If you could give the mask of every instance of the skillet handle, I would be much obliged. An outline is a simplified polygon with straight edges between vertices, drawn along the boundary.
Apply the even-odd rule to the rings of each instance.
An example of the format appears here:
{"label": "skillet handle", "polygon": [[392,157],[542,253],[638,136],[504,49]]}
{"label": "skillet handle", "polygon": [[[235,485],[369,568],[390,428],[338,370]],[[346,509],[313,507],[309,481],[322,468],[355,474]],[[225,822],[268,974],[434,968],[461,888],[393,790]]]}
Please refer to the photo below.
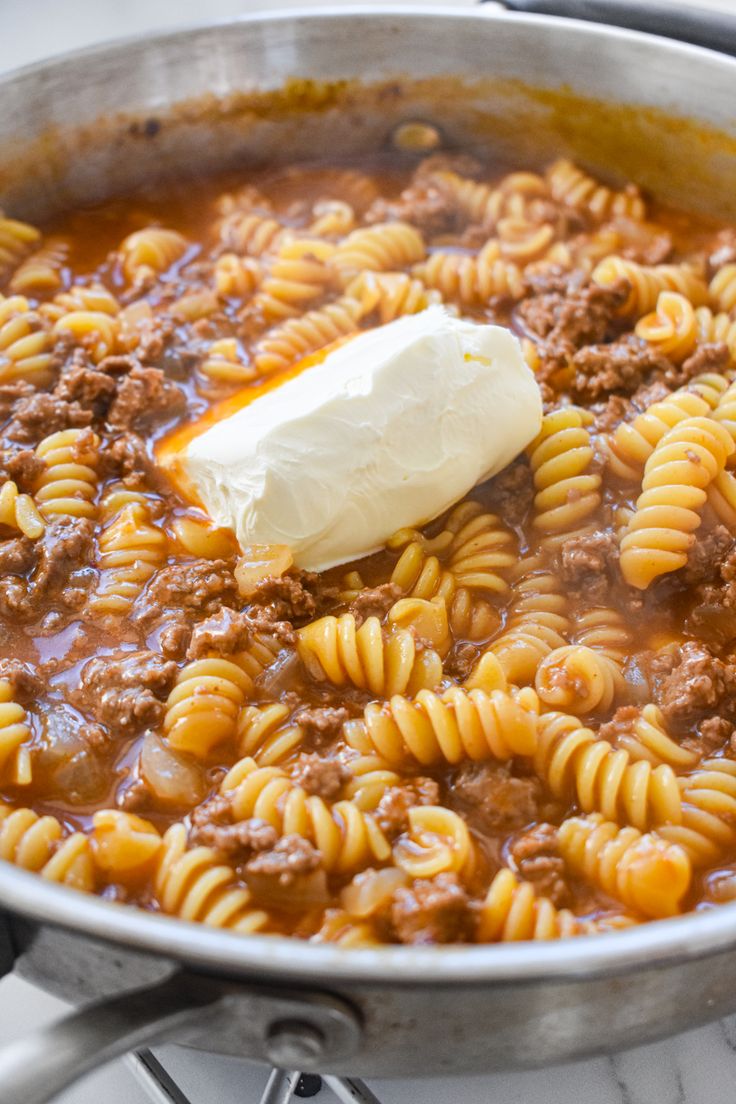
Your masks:
{"label": "skillet handle", "polygon": [[163,982],[89,1004],[0,1051],[0,1098],[3,1104],[46,1104],[65,1088],[98,1067],[130,1051],[168,1041],[179,1043],[201,1042],[215,1048],[226,1038],[230,1053],[283,1067],[311,1071],[323,1063],[333,1068],[352,1055],[361,1040],[361,1025],[356,1011],[336,995],[271,988],[255,984],[239,984],[178,972]]}
{"label": "skillet handle", "polygon": [[720,10],[697,9],[689,5],[673,4],[670,0],[560,0],[502,0],[508,10],[570,18],[585,21],[601,23],[661,36],[731,55],[736,57],[736,15]]}
{"label": "skillet handle", "polygon": [[183,989],[177,976],[152,989],[139,989],[112,999],[95,1002],[0,1050],[0,1081],[3,1104],[44,1104],[65,1088],[94,1069],[143,1044],[161,1042],[176,1034],[178,1038],[216,997],[205,990],[199,998],[194,991]]}

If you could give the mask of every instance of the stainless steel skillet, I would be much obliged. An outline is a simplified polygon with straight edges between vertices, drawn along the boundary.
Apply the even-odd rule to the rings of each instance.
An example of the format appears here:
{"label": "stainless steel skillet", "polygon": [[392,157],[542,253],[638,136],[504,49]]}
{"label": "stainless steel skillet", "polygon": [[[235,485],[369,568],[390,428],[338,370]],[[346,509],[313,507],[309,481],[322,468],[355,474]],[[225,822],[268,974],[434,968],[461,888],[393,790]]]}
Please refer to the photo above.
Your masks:
{"label": "stainless steel skillet", "polygon": [[[636,179],[675,202],[736,216],[736,61],[707,50],[625,30],[544,16],[502,12],[339,7],[319,13],[266,16],[87,50],[16,74],[0,81],[0,201],[23,217],[42,218],[60,204],[89,202],[167,173],[314,156],[326,145],[347,155],[381,147],[401,120],[423,118],[437,126],[446,145],[489,145],[501,159],[543,160],[563,152],[581,157],[591,168]],[[166,1039],[282,1065],[362,1075],[435,1074],[538,1064],[643,1042],[736,1010],[736,906],[616,934],[559,943],[429,949],[401,947],[349,951],[271,937],[239,937],[83,897],[0,863],[0,902],[7,913],[6,967],[78,1003],[97,1001],[55,1027],[0,1054],[0,1099],[6,1104],[40,1103],[86,1069],[145,1042]],[[291,79],[288,95],[267,96]]]}

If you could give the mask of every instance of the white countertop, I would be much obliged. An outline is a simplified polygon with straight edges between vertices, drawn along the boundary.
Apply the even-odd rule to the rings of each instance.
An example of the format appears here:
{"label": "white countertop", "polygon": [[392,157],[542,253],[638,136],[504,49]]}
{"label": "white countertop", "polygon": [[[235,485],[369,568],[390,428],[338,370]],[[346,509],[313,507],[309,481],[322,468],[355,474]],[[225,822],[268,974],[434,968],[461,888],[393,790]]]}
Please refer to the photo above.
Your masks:
{"label": "white countertop", "polygon": [[[388,1081],[371,1083],[383,1104],[506,1104],[736,1104],[736,1017],[659,1043],[603,1058],[531,1072],[424,1081]],[[3,33],[0,37],[0,72],[74,47],[155,28],[180,26],[234,15],[271,4],[232,0],[139,0],[0,0]],[[168,1047],[155,1052],[192,1104],[257,1104],[266,1082],[265,1070],[229,1059],[215,1059],[194,1051]],[[0,981],[0,1042],[8,1042],[63,1013],[64,1004],[13,976]],[[126,1062],[119,1061],[90,1077],[58,1099],[58,1104],[151,1104],[151,1099]],[[736,11],[736,0],[689,0],[707,6]],[[313,1099],[316,1104],[334,1104],[335,1097],[325,1088]],[[305,0],[279,0],[279,7],[306,6]],[[470,7],[476,0],[452,0],[457,6]],[[402,0],[420,6],[428,0]]]}

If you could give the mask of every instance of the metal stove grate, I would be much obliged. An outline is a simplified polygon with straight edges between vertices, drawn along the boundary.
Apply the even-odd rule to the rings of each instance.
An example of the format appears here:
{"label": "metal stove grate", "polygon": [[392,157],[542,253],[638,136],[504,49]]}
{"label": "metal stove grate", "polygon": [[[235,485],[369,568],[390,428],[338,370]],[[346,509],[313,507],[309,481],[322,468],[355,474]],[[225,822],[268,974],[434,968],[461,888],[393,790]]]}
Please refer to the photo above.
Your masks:
{"label": "metal stove grate", "polygon": [[[329,1088],[342,1104],[381,1104],[380,1100],[361,1080],[328,1075],[303,1074],[298,1071],[273,1070],[258,1104],[288,1104],[292,1101],[317,1097],[323,1085]],[[149,1049],[141,1049],[129,1057],[128,1061],[140,1083],[145,1087],[154,1104],[199,1104],[190,1099],[179,1087],[163,1066]]]}

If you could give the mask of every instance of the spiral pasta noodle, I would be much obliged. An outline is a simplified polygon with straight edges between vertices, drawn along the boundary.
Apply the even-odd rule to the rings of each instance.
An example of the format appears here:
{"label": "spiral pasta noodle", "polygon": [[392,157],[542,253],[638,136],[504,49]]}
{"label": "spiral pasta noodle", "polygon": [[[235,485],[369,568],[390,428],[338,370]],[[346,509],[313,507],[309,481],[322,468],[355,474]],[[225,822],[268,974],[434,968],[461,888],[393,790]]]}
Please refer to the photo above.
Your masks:
{"label": "spiral pasta noodle", "polygon": [[[95,613],[126,616],[146,583],[165,561],[167,553],[167,537],[161,529],[152,524],[147,503],[131,502],[124,506],[103,530],[98,540],[99,554],[98,565],[100,577],[96,593],[90,601],[90,609]],[[102,509],[104,513],[105,504],[103,499]]]}
{"label": "spiral pasta noodle", "polygon": [[0,858],[20,868],[37,873],[44,879],[87,892],[93,892],[95,888],[94,869],[89,839],[80,831],[67,835],[57,818],[50,815],[40,816],[28,808],[15,808],[0,802]]}
{"label": "spiral pasta noodle", "polygon": [[677,780],[671,768],[666,765],[655,767],[645,760],[632,762],[626,750],[613,750],[606,741],[598,739],[592,730],[583,726],[577,717],[559,712],[541,714],[538,720],[538,747],[533,759],[534,769],[557,797],[573,797],[584,812],[600,812],[606,819],[619,824],[627,824],[644,831],[653,826],[678,823],[681,818],[681,803]]}
{"label": "spiral pasta noodle", "polygon": [[216,260],[214,268],[214,286],[216,294],[221,298],[237,298],[243,300],[248,299],[259,286],[262,276],[262,270],[260,264],[254,259],[247,257],[241,257],[234,253],[224,253]]}
{"label": "spiral pasta noodle", "polygon": [[315,238],[294,238],[288,237],[280,244],[257,294],[253,301],[253,306],[270,323],[281,321],[301,315],[308,304],[324,295],[333,278],[328,263],[335,253],[336,247],[326,241]]}
{"label": "spiral pasta noodle", "polygon": [[688,551],[694,540],[694,532],[702,522],[699,511],[705,502],[707,487],[723,470],[726,460],[734,451],[734,443],[726,429],[712,419],[688,418],[668,432],[658,443],[646,464],[641,494],[637,500],[635,512],[620,543],[620,564],[625,580],[639,589],[646,589],[656,576],[685,567]]}
{"label": "spiral pasta noodle", "polygon": [[32,779],[32,771],[29,745],[31,737],[31,731],[27,723],[26,711],[14,698],[13,685],[6,679],[0,679],[0,781],[15,785],[28,785]]}
{"label": "spiral pasta noodle", "polygon": [[411,878],[429,878],[447,872],[470,874],[475,864],[474,845],[465,821],[456,813],[443,806],[414,806],[408,810],[409,827],[405,835],[401,836],[393,846],[393,859],[395,864]]}
{"label": "spiral pasta noodle", "polygon": [[353,802],[363,811],[373,812],[379,804],[383,796],[390,787],[397,786],[401,784],[401,776],[392,769],[390,764],[378,755],[368,753],[358,755],[350,759],[347,765],[351,776],[344,788],[344,797]]}
{"label": "spiral pasta noodle", "polygon": [[430,173],[430,181],[441,191],[452,198],[458,209],[471,223],[481,225],[489,231],[495,228],[500,219],[505,217],[532,218],[535,210],[535,201],[549,197],[549,190],[544,179],[536,174],[527,172],[518,172],[507,175],[496,187],[470,179],[450,170],[441,170]]}
{"label": "spiral pasta noodle", "polygon": [[405,268],[422,260],[425,255],[425,246],[421,234],[410,224],[401,222],[379,224],[355,230],[337,246],[330,263],[343,287],[361,273],[372,271],[387,271]]}
{"label": "spiral pasta noodle", "polygon": [[636,324],[635,333],[653,349],[677,364],[682,363],[694,350],[698,337],[698,329],[693,304],[682,293],[671,291],[663,291],[658,295],[655,311],[642,317]]}
{"label": "spiral pasta noodle", "polygon": [[679,821],[659,827],[658,832],[663,838],[682,847],[696,867],[706,866],[716,861],[736,839],[736,762],[723,758],[704,759],[691,773],[678,777],[681,799],[681,817]]}
{"label": "spiral pasta noodle", "polygon": [[34,227],[27,223],[5,217],[0,209],[0,278],[5,277],[9,271],[15,268],[19,263],[36,245],[40,240],[42,234]]}
{"label": "spiral pasta noodle", "polygon": [[309,228],[309,234],[317,237],[328,238],[340,238],[348,234],[355,228],[356,222],[355,212],[350,203],[337,199],[319,201],[312,209],[312,221]]}
{"label": "spiral pasta noodle", "polygon": [[427,690],[421,690],[413,701],[397,694],[385,703],[370,703],[365,707],[363,719],[345,722],[344,731],[348,743],[362,750],[372,749],[388,763],[398,765],[414,760],[425,766],[444,762],[452,764],[468,759],[479,761],[491,758],[507,760],[515,755],[533,756],[536,746],[536,695],[515,697],[501,690],[489,692],[479,689],[464,690],[459,687],[453,687],[441,695]]}
{"label": "spiral pasta noodle", "polygon": [[255,678],[277,657],[278,644],[256,633],[248,648],[228,658],[213,655],[190,662],[180,671],[176,683],[167,700],[163,727],[164,735],[172,748],[204,759],[217,744],[233,741],[237,735],[240,711],[246,699],[253,691]]}
{"label": "spiral pasta noodle", "polygon": [[442,679],[442,661],[433,649],[418,651],[413,633],[407,629],[397,628],[385,636],[378,617],[368,617],[358,629],[354,616],[347,612],[339,617],[327,616],[314,621],[298,631],[298,652],[309,674],[317,680],[326,680],[337,686],[352,685],[383,697],[406,693],[414,694],[423,688],[434,689]]}
{"label": "spiral pasta noodle", "polygon": [[309,794],[277,767],[258,767],[253,759],[243,758],[233,767],[221,783],[220,792],[229,797],[234,819],[241,820],[256,817],[272,825],[280,835],[298,835],[310,841],[320,853],[323,866],[327,872],[349,873],[363,868],[373,862],[385,862],[390,856],[391,850],[387,840],[370,813],[363,812],[352,801],[340,801],[330,805],[322,798]]}
{"label": "spiral pasta noodle", "polygon": [[[514,538],[497,515],[485,512],[478,503],[466,502],[451,512],[441,533],[431,542],[412,529],[402,530],[390,537],[387,546],[392,549],[405,548],[395,567],[390,580],[408,594],[425,599],[441,596],[450,603],[458,587],[500,594],[508,589],[503,573],[515,563]],[[442,555],[442,561],[436,556],[426,554],[435,550]]]}
{"label": "spiral pasta noodle", "polygon": [[121,244],[119,249],[123,273],[128,281],[134,281],[149,273],[161,274],[165,272],[184,255],[188,247],[186,239],[176,231],[160,227],[150,226],[128,235]]}
{"label": "spiral pasta noodle", "polygon": [[573,817],[563,822],[558,831],[559,850],[564,860],[575,873],[598,885],[604,892],[620,901],[627,908],[648,918],[660,918],[676,915],[689,888],[692,876],[692,869],[689,857],[681,847],[651,834],[643,834],[634,827],[619,828],[617,824],[605,821],[599,813],[584,817]]}
{"label": "spiral pasta noodle", "polygon": [[43,533],[45,529],[45,523],[31,495],[20,493],[15,482],[7,479],[0,487],[0,524],[16,530],[30,539],[38,539]]}
{"label": "spiral pasta noodle", "polygon": [[442,301],[439,292],[427,289],[421,281],[401,272],[379,272],[357,277],[357,287],[364,286],[377,296],[376,310],[381,325],[386,324],[402,316],[418,313],[433,304]]}
{"label": "spiral pasta noodle", "polygon": [[718,310],[730,313],[736,308],[736,264],[729,263],[719,268],[712,278],[708,288],[711,299]]}
{"label": "spiral pasta noodle", "polygon": [[638,189],[630,184],[622,191],[616,191],[602,184],[567,159],[559,159],[553,163],[547,171],[546,177],[553,199],[584,211],[597,221],[602,222],[617,217],[624,217],[640,221],[645,218],[646,210],[644,201]]}
{"label": "spiral pasta noodle", "polygon": [[629,927],[637,922],[625,914],[605,916],[590,920],[576,917],[569,909],[558,909],[548,897],[537,897],[532,883],[520,881],[510,869],[502,868],[495,876],[481,907],[476,936],[477,941],[485,943],[558,939]]}
{"label": "spiral pasta noodle", "polygon": [[183,824],[177,823],[169,828],[163,838],[163,846],[154,879],[154,886],[162,911],[185,920],[203,923],[209,926],[231,930],[244,934],[250,934],[264,927],[268,919],[267,913],[252,906],[250,893],[246,887],[239,883],[233,869],[219,860],[217,852],[207,847],[187,848],[186,831]]}
{"label": "spiral pasta noodle", "polygon": [[98,483],[97,470],[99,439],[88,431],[77,429],[69,429],[54,433],[44,438],[36,448],[36,455],[45,462],[45,470],[37,481],[34,491],[34,498],[41,514],[47,520],[60,516],[94,518],[98,512],[95,500]]}
{"label": "spiral pasta noodle", "polygon": [[56,362],[52,351],[53,337],[44,326],[43,320],[38,313],[32,311],[26,297],[18,295],[7,297],[0,295],[0,383],[22,380],[42,387],[50,382]]}
{"label": "spiral pasta noodle", "polygon": [[259,374],[267,375],[284,370],[306,355],[317,351],[334,342],[357,332],[361,320],[371,309],[372,304],[367,304],[348,292],[343,296],[324,306],[287,321],[271,330],[255,346],[253,364]]}
{"label": "spiral pasta noodle", "polygon": [[68,335],[79,345],[87,351],[94,362],[98,363],[107,356],[113,354],[116,350],[120,333],[119,319],[104,311],[76,310],[62,315],[55,323],[53,332],[57,335]]}
{"label": "spiral pasta noodle", "polygon": [[57,292],[63,285],[62,270],[67,260],[68,246],[65,241],[58,239],[48,239],[43,246],[24,260],[15,271],[9,285],[10,290],[15,294],[46,294]]}
{"label": "spiral pasta noodle", "polygon": [[657,445],[669,430],[690,418],[708,416],[710,409],[708,402],[691,388],[684,388],[673,392],[663,400],[652,404],[630,422],[623,422],[603,442],[609,468],[619,478],[637,481],[641,480],[642,470]]}
{"label": "spiral pasta noodle", "polygon": [[686,769],[695,765],[699,757],[697,752],[679,744],[667,733],[663,716],[660,709],[651,703],[644,706],[624,729],[623,725],[612,742],[614,747],[624,749],[633,761],[645,760],[654,766],[666,764],[676,770]]}
{"label": "spiral pasta noodle", "polygon": [[586,416],[574,407],[564,407],[544,416],[540,433],[528,449],[535,489],[533,526],[552,537],[551,545],[558,534],[574,532],[600,504],[601,475],[592,470],[594,455],[588,431],[585,427]]}
{"label": "spiral pasta noodle", "polygon": [[535,688],[541,700],[547,705],[579,714],[610,709],[615,699],[621,695],[626,686],[622,669],[631,641],[622,619],[613,609],[599,607],[587,611],[576,620],[575,643],[554,649],[540,663],[535,676]]}
{"label": "spiral pasta noodle", "polygon": [[678,264],[645,265],[616,256],[609,256],[598,263],[592,274],[593,281],[603,287],[613,286],[620,280],[626,280],[629,286],[628,295],[618,310],[620,315],[636,315],[640,317],[655,309],[660,293],[667,291],[679,292],[694,306],[704,305],[708,298],[708,289],[702,278],[690,265]]}
{"label": "spiral pasta noodle", "polygon": [[257,369],[245,360],[239,349],[237,340],[233,338],[222,338],[211,343],[198,366],[198,371],[214,383],[230,384],[245,383],[249,382],[257,376]]}
{"label": "spiral pasta noodle", "polygon": [[570,624],[567,612],[567,598],[561,593],[559,579],[548,570],[541,556],[528,556],[520,561],[514,573],[511,585],[511,597],[504,629],[489,645],[489,650],[497,659],[506,677],[510,682],[524,684],[533,682],[539,664],[550,652],[567,644]]}
{"label": "spiral pasta noodle", "polygon": [[730,366],[732,369],[736,358],[736,320],[727,312],[714,313],[708,306],[700,306],[695,311],[695,315],[699,342],[722,343],[726,345],[730,355]]}
{"label": "spiral pasta noodle", "polygon": [[282,703],[270,703],[262,705],[244,705],[237,719],[236,734],[239,755],[252,757],[259,766],[269,766],[277,764],[288,758],[304,741],[304,732],[300,725],[283,723],[289,718],[290,709]]}
{"label": "spiral pasta noodle", "polygon": [[465,306],[484,305],[491,299],[497,296],[519,299],[525,294],[526,286],[521,268],[512,261],[504,258],[499,243],[492,238],[476,256],[439,250],[432,252],[425,262],[415,265],[411,272],[429,288],[436,289],[445,298]]}
{"label": "spiral pasta noodle", "polygon": [[[525,217],[515,216],[507,216],[498,221],[497,230],[499,249],[503,258],[524,267],[547,256],[554,239],[555,233],[553,226],[549,223],[537,223]],[[563,267],[569,267],[569,259],[566,247],[560,243],[560,249],[551,255],[553,263],[566,262]]]}
{"label": "spiral pasta noodle", "polygon": [[[52,323],[57,323],[66,316],[77,313],[97,315],[107,315],[113,318],[122,313],[118,299],[101,283],[92,283],[86,286],[76,285],[66,291],[59,292],[52,300],[42,303],[37,312],[45,319]],[[134,304],[139,310],[141,304]]]}

